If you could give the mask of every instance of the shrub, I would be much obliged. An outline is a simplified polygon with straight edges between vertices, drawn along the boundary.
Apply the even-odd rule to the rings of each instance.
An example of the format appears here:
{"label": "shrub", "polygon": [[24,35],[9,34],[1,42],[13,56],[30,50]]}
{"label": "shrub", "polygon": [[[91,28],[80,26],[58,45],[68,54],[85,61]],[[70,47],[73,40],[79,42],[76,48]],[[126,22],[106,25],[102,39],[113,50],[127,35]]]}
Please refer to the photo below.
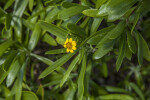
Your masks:
{"label": "shrub", "polygon": [[150,100],[149,74],[150,68],[150,53],[149,49],[150,41],[150,21],[149,17],[150,13],[149,4],[150,6],[150,0],[6,0],[0,0],[0,68],[0,100],[76,100]]}

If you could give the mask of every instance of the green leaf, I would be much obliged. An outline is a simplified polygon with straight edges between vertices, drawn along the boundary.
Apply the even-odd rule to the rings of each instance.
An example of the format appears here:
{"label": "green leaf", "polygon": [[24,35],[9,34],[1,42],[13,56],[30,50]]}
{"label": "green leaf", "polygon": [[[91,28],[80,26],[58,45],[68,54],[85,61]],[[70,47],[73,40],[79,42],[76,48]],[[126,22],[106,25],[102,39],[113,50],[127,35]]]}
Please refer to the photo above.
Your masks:
{"label": "green leaf", "polygon": [[137,52],[138,61],[139,65],[141,65],[143,61],[143,49],[142,38],[141,38],[139,33],[135,33],[135,35],[138,47],[138,54]]}
{"label": "green leaf", "polygon": [[6,81],[7,88],[8,87],[10,87],[14,81],[17,75],[20,68],[20,63],[17,59],[13,64],[12,62],[11,69],[8,74]]}
{"label": "green leaf", "polygon": [[145,100],[145,98],[142,91],[135,85],[137,84],[131,83],[130,84],[130,85],[133,89],[139,96],[141,99],[141,100]]}
{"label": "green leaf", "polygon": [[148,61],[150,61],[150,51],[148,46],[146,42],[142,36],[141,35],[140,33],[139,35],[140,37],[142,42],[143,52],[143,57]]}
{"label": "green leaf", "polygon": [[98,14],[98,16],[104,16],[108,15],[108,19],[106,19],[110,22],[111,20],[111,22],[116,20],[120,18],[133,6],[136,2],[135,0],[117,0],[119,1],[113,0],[108,1],[106,4],[105,4],[100,7]]}
{"label": "green leaf", "polygon": [[123,93],[127,93],[129,92],[124,89],[116,87],[109,86],[105,86],[105,87],[108,92],[112,92],[116,93],[114,92]]}
{"label": "green leaf", "polygon": [[58,14],[58,18],[61,19],[66,19],[75,15],[79,14],[88,7],[82,6],[72,6],[72,7],[65,9],[64,9]]}
{"label": "green leaf", "polygon": [[64,48],[62,49],[50,50],[45,53],[46,54],[57,54],[66,53],[66,48]]}
{"label": "green leaf", "polygon": [[132,29],[131,30],[131,34],[132,34],[135,27],[139,19],[140,15],[138,12],[135,16],[133,23]]}
{"label": "green leaf", "polygon": [[70,31],[76,35],[81,37],[85,37],[86,35],[85,31],[83,31],[85,30],[80,27],[72,23],[69,23],[68,22],[67,27]]}
{"label": "green leaf", "polygon": [[26,68],[29,61],[29,58],[27,58],[21,68],[18,76],[17,82],[17,86],[16,91],[15,100],[20,100],[21,99],[22,91],[22,84],[25,71]]}
{"label": "green leaf", "polygon": [[42,85],[40,85],[36,93],[36,94],[40,100],[44,100],[44,89]]}
{"label": "green leaf", "polygon": [[122,63],[125,56],[126,47],[125,40],[125,35],[122,35],[122,36],[119,48],[119,53],[116,63],[116,68],[118,72],[120,68]]}
{"label": "green leaf", "polygon": [[33,6],[34,4],[34,0],[29,0],[29,9],[32,13]]}
{"label": "green leaf", "polygon": [[35,48],[37,44],[41,34],[41,29],[37,23],[32,34],[28,45],[28,49],[31,51]]}
{"label": "green leaf", "polygon": [[109,77],[108,76],[108,70],[107,65],[108,64],[104,63],[102,65],[102,72],[105,78]]}
{"label": "green leaf", "polygon": [[[97,45],[97,43],[103,40],[103,41],[105,40],[108,39],[108,36],[106,36],[110,30],[112,30],[114,28],[114,26],[107,27],[100,30],[98,31],[95,34],[92,34],[87,42],[88,43],[92,45]],[[106,36],[106,37],[105,36]],[[104,37],[105,37],[105,38]],[[104,39],[103,38],[104,38]]]}
{"label": "green leaf", "polygon": [[104,100],[135,100],[133,98],[127,95],[121,94],[110,94],[106,95],[97,97],[97,99],[95,100],[101,100],[99,99]]}
{"label": "green leaf", "polygon": [[69,53],[67,54],[53,63],[52,65],[47,68],[40,74],[39,78],[43,78],[50,74],[51,73],[55,70],[60,67],[72,57],[75,53]]}
{"label": "green leaf", "polygon": [[57,44],[54,38],[53,38],[47,33],[46,32],[42,39],[42,41],[48,43],[48,44],[53,46],[57,46]]}
{"label": "green leaf", "polygon": [[105,55],[114,48],[113,47],[115,41],[113,40],[111,41],[110,41],[106,43],[99,46],[99,47],[93,55],[93,59],[99,59],[103,57]]}
{"label": "green leaf", "polygon": [[4,55],[3,54],[8,48],[9,47],[14,43],[12,40],[7,40],[7,41],[1,44],[0,45],[0,56]]}
{"label": "green leaf", "polygon": [[97,0],[96,3],[96,8],[98,8],[102,5],[107,1],[109,0]]}
{"label": "green leaf", "polygon": [[[33,92],[29,91],[23,91],[22,94],[22,100],[39,100],[35,94]],[[42,99],[41,98],[41,100],[42,100]]]}
{"label": "green leaf", "polygon": [[97,9],[87,9],[82,12],[82,13],[87,16],[92,17],[99,17],[97,14],[99,10]]}
{"label": "green leaf", "polygon": [[78,96],[78,100],[83,100],[84,88],[84,77],[86,69],[86,55],[84,55],[83,58],[82,62],[82,66],[80,72],[77,82],[78,86],[78,90],[77,94]]}
{"label": "green leaf", "polygon": [[12,19],[11,15],[7,14],[6,17],[6,26],[5,24],[6,30],[9,30],[11,25],[11,19]]}
{"label": "green leaf", "polygon": [[4,17],[7,13],[0,7],[0,17]]}
{"label": "green leaf", "polygon": [[68,69],[65,73],[61,81],[60,86],[61,88],[65,82],[68,78],[71,72],[79,60],[80,56],[80,54],[78,54],[78,57],[77,55],[71,63]]}
{"label": "green leaf", "polygon": [[38,55],[31,53],[31,57],[32,56],[39,60],[48,65],[52,65],[53,64],[53,60],[52,62],[51,60]]}
{"label": "green leaf", "polygon": [[104,18],[94,18],[94,20],[92,24],[90,33],[93,34],[96,32],[99,27],[99,26],[101,23],[103,19]]}
{"label": "green leaf", "polygon": [[28,0],[16,0],[15,3],[13,15],[15,16],[22,17],[23,14],[26,7],[28,3]]}
{"label": "green leaf", "polygon": [[4,8],[4,10],[8,9],[14,2],[16,0],[8,0],[5,5]]}
{"label": "green leaf", "polygon": [[64,39],[66,39],[66,36],[68,32],[65,30],[59,27],[57,27],[57,26],[46,22],[40,21],[39,20],[39,24],[42,29],[49,32],[54,35]]}
{"label": "green leaf", "polygon": [[122,21],[118,24],[117,25],[117,26],[109,32],[110,36],[109,39],[114,39],[118,37],[123,33],[126,23],[123,21]]}
{"label": "green leaf", "polygon": [[129,49],[135,54],[136,52],[136,45],[134,40],[132,36],[128,31],[127,34],[127,40]]}

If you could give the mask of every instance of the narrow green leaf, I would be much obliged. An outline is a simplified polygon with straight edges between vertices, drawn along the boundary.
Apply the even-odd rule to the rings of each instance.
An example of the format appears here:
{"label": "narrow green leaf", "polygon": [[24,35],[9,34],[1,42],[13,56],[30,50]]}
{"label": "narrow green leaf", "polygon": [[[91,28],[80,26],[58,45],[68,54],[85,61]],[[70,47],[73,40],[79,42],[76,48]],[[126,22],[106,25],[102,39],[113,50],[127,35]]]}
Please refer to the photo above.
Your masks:
{"label": "narrow green leaf", "polygon": [[138,54],[137,52],[138,61],[139,65],[141,65],[143,61],[143,49],[142,40],[139,33],[135,33],[135,35],[138,47]]}
{"label": "narrow green leaf", "polygon": [[85,30],[80,27],[72,23],[69,23],[68,22],[67,27],[70,31],[76,35],[81,37],[85,37],[86,35],[85,31],[83,31]]}
{"label": "narrow green leaf", "polygon": [[12,63],[11,67],[12,67],[8,74],[6,81],[6,83],[7,87],[11,86],[15,79],[17,75],[20,68],[20,63],[17,59],[14,63]]}
{"label": "narrow green leaf", "polygon": [[109,77],[108,76],[108,70],[107,65],[108,64],[104,63],[102,65],[102,72],[105,78]]}
{"label": "narrow green leaf", "polygon": [[6,16],[6,26],[5,24],[6,30],[9,30],[11,25],[11,21],[12,17],[8,14]]}
{"label": "narrow green leaf", "polygon": [[[110,30],[112,30],[114,28],[114,26],[107,27],[100,30],[98,31],[95,34],[92,34],[87,42],[88,43],[92,45],[97,45],[97,43],[103,40],[103,41],[105,40],[108,39],[108,36],[106,36]],[[106,36],[106,37],[105,36]],[[104,37],[105,37],[105,38]],[[104,39],[103,38],[104,38]]]}
{"label": "narrow green leaf", "polygon": [[22,84],[25,71],[26,68],[29,61],[29,58],[27,58],[21,68],[18,76],[17,82],[17,86],[16,91],[15,100],[20,100],[22,95]]}
{"label": "narrow green leaf", "polygon": [[[30,91],[23,91],[22,94],[22,100],[39,100],[35,94],[36,93],[34,93]],[[42,99],[41,98],[41,100],[42,100]]]}
{"label": "narrow green leaf", "polygon": [[33,6],[34,4],[34,0],[29,0],[29,9],[32,13]]}
{"label": "narrow green leaf", "polygon": [[5,5],[4,8],[4,10],[8,9],[14,2],[16,0],[8,0]]}
{"label": "narrow green leaf", "polygon": [[141,35],[140,33],[139,35],[140,37],[142,42],[143,50],[143,57],[148,61],[150,61],[150,51],[148,46],[146,42],[142,36]]}
{"label": "narrow green leaf", "polygon": [[34,49],[37,44],[41,34],[41,29],[37,23],[32,34],[28,45],[28,49],[31,51]]}
{"label": "narrow green leaf", "polygon": [[16,0],[15,3],[13,15],[15,16],[22,17],[23,14],[26,7],[28,3],[28,0]]}
{"label": "narrow green leaf", "polygon": [[113,39],[112,41],[110,41],[104,44],[100,45],[96,52],[93,54],[93,59],[100,59],[101,58],[105,55],[110,51],[113,49],[114,41]]}
{"label": "narrow green leaf", "polygon": [[64,39],[66,39],[66,36],[68,32],[65,30],[59,27],[57,27],[57,26],[46,22],[40,21],[39,24],[42,29],[49,32],[54,35]]}
{"label": "narrow green leaf", "polygon": [[129,49],[135,54],[136,52],[136,47],[135,42],[132,36],[128,31],[127,34],[127,40]]}
{"label": "narrow green leaf", "polygon": [[80,72],[77,82],[78,86],[78,90],[77,94],[78,96],[78,100],[83,100],[84,88],[84,77],[86,69],[86,57],[84,54],[82,62],[82,66]]}
{"label": "narrow green leaf", "polygon": [[105,87],[108,92],[112,92],[116,93],[114,92],[123,93],[127,93],[129,92],[124,89],[116,87],[109,86],[105,86]]}
{"label": "narrow green leaf", "polygon": [[53,38],[47,33],[46,32],[42,39],[42,41],[48,43],[48,44],[53,46],[57,46],[57,44],[54,38]]}
{"label": "narrow green leaf", "polygon": [[118,24],[117,25],[114,29],[109,32],[110,36],[109,39],[114,39],[118,37],[123,33],[125,26],[126,25],[124,21],[122,21]]}
{"label": "narrow green leaf", "polygon": [[131,34],[132,34],[135,27],[139,19],[140,15],[138,12],[135,16],[133,23],[132,29],[131,30]]}
{"label": "narrow green leaf", "polygon": [[66,53],[66,48],[62,48],[64,49],[59,49],[47,51],[45,54],[57,54]]}
{"label": "narrow green leaf", "polygon": [[44,89],[42,85],[40,85],[36,93],[36,94],[40,100],[44,100]]}
{"label": "narrow green leaf", "polygon": [[90,33],[93,34],[96,32],[99,27],[99,26],[101,23],[103,19],[104,18],[94,18],[94,20],[92,24]]}
{"label": "narrow green leaf", "polygon": [[130,84],[130,85],[133,89],[139,96],[141,99],[141,100],[145,100],[145,98],[142,92],[136,85],[137,84],[131,83]]}
{"label": "narrow green leaf", "polygon": [[96,8],[98,8],[102,5],[107,1],[109,0],[97,0],[96,3]]}
{"label": "narrow green leaf", "polygon": [[109,0],[109,1],[100,7],[98,14],[98,16],[104,16],[108,15],[108,19],[106,19],[110,22],[111,20],[111,22],[116,20],[120,18],[134,5],[137,1],[133,0],[117,0],[119,1],[113,0]]}
{"label": "narrow green leaf", "polygon": [[97,9],[87,9],[82,12],[82,13],[87,16],[92,17],[99,17],[97,13],[98,13],[99,10]]}
{"label": "narrow green leaf", "polygon": [[47,68],[40,74],[39,78],[43,78],[47,76],[48,75],[61,66],[71,58],[75,53],[69,53],[67,54],[53,63],[52,65]]}
{"label": "narrow green leaf", "polygon": [[8,48],[9,47],[14,43],[12,40],[7,40],[7,41],[1,44],[0,45],[0,56],[4,55],[3,54]]}
{"label": "narrow green leaf", "polygon": [[72,7],[65,9],[64,9],[58,14],[58,18],[61,19],[66,19],[75,15],[79,14],[88,7],[82,6],[72,6]]}
{"label": "narrow green leaf", "polygon": [[118,72],[120,68],[122,63],[125,56],[126,47],[125,40],[125,35],[122,35],[122,36],[119,48],[119,53],[116,63],[116,68]]}
{"label": "narrow green leaf", "polygon": [[75,57],[74,59],[71,63],[68,69],[65,73],[61,81],[60,86],[61,88],[67,79],[68,79],[69,75],[79,60],[80,56],[80,55],[79,53],[77,57],[76,55],[76,59]]}
{"label": "narrow green leaf", "polygon": [[95,99],[97,100],[101,99],[104,100],[133,100],[135,99],[129,96],[130,95],[118,94],[107,94],[109,95],[100,96]]}
{"label": "narrow green leaf", "polygon": [[39,60],[48,65],[52,65],[53,64],[53,60],[52,62],[51,60],[38,55],[31,53],[31,57],[32,56]]}

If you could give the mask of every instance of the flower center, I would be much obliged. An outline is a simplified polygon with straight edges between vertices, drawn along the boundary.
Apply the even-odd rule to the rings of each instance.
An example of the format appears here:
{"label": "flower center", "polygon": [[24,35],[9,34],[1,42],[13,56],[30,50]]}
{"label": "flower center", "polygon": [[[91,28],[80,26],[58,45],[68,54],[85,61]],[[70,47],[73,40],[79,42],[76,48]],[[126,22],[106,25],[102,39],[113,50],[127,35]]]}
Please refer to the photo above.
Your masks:
{"label": "flower center", "polygon": [[72,43],[68,42],[66,45],[67,48],[72,49]]}

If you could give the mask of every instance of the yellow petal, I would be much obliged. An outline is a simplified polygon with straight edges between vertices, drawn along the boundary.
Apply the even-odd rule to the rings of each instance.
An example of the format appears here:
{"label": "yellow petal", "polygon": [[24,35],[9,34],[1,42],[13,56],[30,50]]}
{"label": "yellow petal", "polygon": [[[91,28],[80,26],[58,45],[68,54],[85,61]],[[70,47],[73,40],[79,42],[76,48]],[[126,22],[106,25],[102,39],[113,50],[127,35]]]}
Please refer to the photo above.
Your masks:
{"label": "yellow petal", "polygon": [[71,48],[74,50],[78,49],[74,46]]}
{"label": "yellow petal", "polygon": [[69,39],[67,38],[64,44],[67,44],[69,41]]}
{"label": "yellow petal", "polygon": [[67,48],[67,53],[71,50]]}
{"label": "yellow petal", "polygon": [[72,41],[72,46],[76,46],[76,41]]}
{"label": "yellow petal", "polygon": [[66,49],[66,44],[64,46]]}
{"label": "yellow petal", "polygon": [[70,52],[73,53],[74,52],[71,48]]}
{"label": "yellow petal", "polygon": [[71,39],[70,37],[69,42],[72,42],[72,38]]}

